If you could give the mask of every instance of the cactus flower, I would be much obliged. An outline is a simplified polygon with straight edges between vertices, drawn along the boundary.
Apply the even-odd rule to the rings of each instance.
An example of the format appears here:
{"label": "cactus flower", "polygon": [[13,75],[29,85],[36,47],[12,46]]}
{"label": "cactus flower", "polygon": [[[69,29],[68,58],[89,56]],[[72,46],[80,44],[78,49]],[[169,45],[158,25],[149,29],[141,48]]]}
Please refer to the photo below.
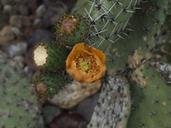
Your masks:
{"label": "cactus flower", "polygon": [[104,53],[101,51],[95,48],[89,46],[83,43],[79,43],[75,45],[67,58],[66,63],[66,69],[68,73],[72,76],[74,80],[84,83],[91,83],[102,78],[104,75],[106,70],[105,59],[106,58]]}

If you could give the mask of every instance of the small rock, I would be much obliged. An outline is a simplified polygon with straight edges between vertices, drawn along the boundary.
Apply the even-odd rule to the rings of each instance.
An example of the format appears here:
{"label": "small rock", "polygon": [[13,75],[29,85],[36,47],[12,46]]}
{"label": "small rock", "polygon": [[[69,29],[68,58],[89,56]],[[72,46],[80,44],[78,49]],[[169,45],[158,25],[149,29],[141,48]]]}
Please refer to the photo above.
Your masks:
{"label": "small rock", "polygon": [[15,34],[12,30],[12,27],[10,26],[5,26],[0,32],[0,45],[5,45],[11,41],[15,39],[16,35]]}
{"label": "small rock", "polygon": [[19,28],[23,27],[22,26],[22,21],[23,17],[19,15],[14,15],[10,17],[10,21],[9,21],[11,26]]}
{"label": "small rock", "polygon": [[41,5],[37,8],[36,13],[36,15],[39,17],[43,17],[46,11],[46,9],[45,5]]}
{"label": "small rock", "polygon": [[12,10],[12,6],[10,5],[5,5],[3,9],[3,12],[6,13],[10,13]]}
{"label": "small rock", "polygon": [[83,117],[77,113],[73,113],[69,112],[71,113],[63,113],[53,119],[54,120],[50,123],[49,128],[86,128],[86,123]]}
{"label": "small rock", "polygon": [[41,19],[37,18],[35,19],[34,20],[33,25],[36,26],[42,25],[41,24]]}
{"label": "small rock", "polygon": [[20,42],[12,44],[9,46],[4,47],[4,49],[6,52],[10,57],[19,56],[23,55],[26,51],[27,47],[27,43],[25,42]]}
{"label": "small rock", "polygon": [[45,13],[43,18],[43,22],[46,26],[50,25],[48,26],[55,24],[58,20],[67,10],[67,8],[65,4],[60,1],[56,2],[58,1],[49,1],[45,3],[45,6],[47,9],[46,13]]}
{"label": "small rock", "polygon": [[82,115],[84,117],[87,122],[89,122],[91,118],[92,114],[97,103],[99,97],[99,93],[98,93],[94,95],[81,102],[78,106],[76,110],[76,111]]}
{"label": "small rock", "polygon": [[54,117],[58,116],[61,112],[61,111],[58,107],[46,104],[45,104],[42,109],[42,113],[44,117],[45,124],[49,124],[53,119]]}
{"label": "small rock", "polygon": [[20,29],[17,28],[17,27],[13,27],[11,28],[13,32],[14,32],[16,36],[21,36],[22,34],[20,30]]}
{"label": "small rock", "polygon": [[99,80],[89,84],[81,83],[74,81],[73,82],[66,85],[63,89],[59,90],[59,91],[51,100],[50,98],[50,102],[52,102],[52,103],[57,105],[62,108],[66,109],[70,109],[74,107],[80,103],[82,101],[98,92],[101,86],[101,80]]}
{"label": "small rock", "polygon": [[13,0],[1,0],[1,4],[3,5],[7,5],[11,3]]}
{"label": "small rock", "polygon": [[46,42],[47,41],[48,42],[53,40],[53,33],[50,32],[46,30],[42,29],[40,29],[36,30],[33,34],[32,32],[32,36],[29,38],[28,43],[32,46],[36,44],[37,43],[42,42]]}
{"label": "small rock", "polygon": [[20,5],[19,7],[19,11],[21,15],[26,16],[29,14],[29,10],[27,6],[23,5]]}
{"label": "small rock", "polygon": [[25,16],[18,15],[14,15],[10,17],[10,21],[9,21],[11,26],[19,28],[19,29],[23,27],[23,26],[26,27],[30,26],[31,24],[31,22],[29,18]]}

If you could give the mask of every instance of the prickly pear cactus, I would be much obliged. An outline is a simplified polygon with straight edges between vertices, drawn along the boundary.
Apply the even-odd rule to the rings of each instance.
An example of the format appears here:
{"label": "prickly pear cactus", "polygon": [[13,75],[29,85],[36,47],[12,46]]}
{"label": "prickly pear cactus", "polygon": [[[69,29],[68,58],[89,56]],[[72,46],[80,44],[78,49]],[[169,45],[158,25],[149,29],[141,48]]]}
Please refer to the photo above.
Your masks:
{"label": "prickly pear cactus", "polygon": [[171,90],[170,86],[166,85],[165,81],[162,78],[160,74],[156,72],[154,68],[147,66],[144,67],[143,72],[144,76],[146,76],[147,86],[144,88],[139,88],[134,85],[132,85],[132,96],[133,104],[131,114],[131,116],[128,123],[128,128],[146,128],[144,127],[151,128],[168,128],[171,126],[170,111],[171,101],[170,103],[171,97]]}
{"label": "prickly pear cactus", "polygon": [[7,55],[0,51],[0,98],[0,126],[2,128],[12,128],[16,127],[21,128],[43,128],[43,124],[38,106],[37,99],[32,89],[31,83],[30,80],[21,74],[22,68],[18,63],[13,60],[8,60]]}
{"label": "prickly pear cactus", "polygon": [[128,59],[128,56],[133,53],[136,49],[140,49],[144,52],[143,53],[149,52],[156,44],[155,45],[156,42],[155,37],[159,34],[161,26],[163,25],[166,17],[165,11],[166,11],[168,6],[168,2],[167,0],[163,1],[159,0],[150,0],[150,1],[142,3],[140,7],[142,8],[141,10],[137,11],[130,21],[131,25],[130,27],[134,30],[133,31],[132,33],[131,31],[127,39],[118,41],[117,43],[112,45],[109,50],[110,54],[109,57],[109,61],[107,61],[109,68],[114,69],[123,69],[127,63]]}
{"label": "prickly pear cactus", "polygon": [[73,12],[73,13],[77,13],[82,15],[87,18],[90,22],[91,30],[90,35],[87,41],[90,45],[94,46],[103,50],[105,50],[113,44],[117,42],[120,38],[123,39],[127,37],[126,28],[127,25],[132,15],[135,11],[137,9],[138,9],[136,5],[140,3],[140,0],[126,0],[122,1],[106,0],[79,0]]}

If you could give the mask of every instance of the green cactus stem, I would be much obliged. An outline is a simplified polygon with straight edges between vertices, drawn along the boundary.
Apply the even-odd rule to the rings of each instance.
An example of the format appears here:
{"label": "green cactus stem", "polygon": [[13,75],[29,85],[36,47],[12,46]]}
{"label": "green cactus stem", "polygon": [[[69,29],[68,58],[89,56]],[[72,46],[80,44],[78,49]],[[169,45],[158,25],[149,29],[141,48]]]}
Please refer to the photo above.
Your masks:
{"label": "green cactus stem", "polygon": [[[35,86],[40,83],[43,83],[45,87],[46,89],[47,87],[47,95],[45,94],[44,96],[47,98],[51,98],[56,94],[57,94],[60,88],[61,90],[68,81],[68,80],[67,76],[62,72],[64,71],[60,71],[60,73],[58,72],[59,73],[54,72],[56,73],[52,72],[47,72],[41,73],[35,77],[34,84],[35,82]],[[40,93],[38,92],[37,92],[38,94]]]}
{"label": "green cactus stem", "polygon": [[65,47],[57,45],[56,43],[52,42],[48,43],[41,43],[36,46],[33,51],[33,59],[35,66],[39,69],[46,71],[53,71],[53,72],[65,67],[65,61],[67,57],[69,52]]}
{"label": "green cactus stem", "polygon": [[57,40],[59,40],[64,44],[70,46],[72,46],[79,42],[81,42],[85,40],[88,36],[89,32],[89,26],[90,26],[88,21],[86,19],[79,15],[66,15],[62,17],[57,24],[56,27]]}

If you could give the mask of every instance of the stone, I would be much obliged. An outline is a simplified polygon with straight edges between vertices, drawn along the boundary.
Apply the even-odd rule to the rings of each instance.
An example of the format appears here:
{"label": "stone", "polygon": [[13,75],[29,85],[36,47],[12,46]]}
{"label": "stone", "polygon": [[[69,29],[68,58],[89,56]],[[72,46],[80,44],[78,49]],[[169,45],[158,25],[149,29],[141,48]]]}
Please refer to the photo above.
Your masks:
{"label": "stone", "polygon": [[56,105],[60,107],[61,108],[66,109],[70,109],[76,106],[82,101],[89,97],[90,96],[91,96],[97,93],[99,90],[101,86],[101,80],[97,80],[99,81],[96,81],[92,83],[87,84],[85,83],[80,83],[76,81],[72,81],[72,82],[67,84],[63,89],[59,90],[59,92],[55,95],[54,96],[50,101],[51,102]]}
{"label": "stone", "polygon": [[29,45],[33,46],[38,43],[41,42],[48,42],[53,40],[54,39],[53,35],[54,37],[53,33],[50,32],[46,30],[42,29],[38,29],[34,32],[33,32],[31,36],[28,40]]}
{"label": "stone", "polygon": [[14,43],[10,45],[3,48],[7,54],[11,57],[17,56],[21,56],[26,53],[27,47],[27,43],[25,42],[14,42]]}
{"label": "stone", "polygon": [[4,5],[3,10],[4,13],[10,13],[12,10],[12,6],[10,5]]}
{"label": "stone", "polygon": [[22,26],[22,21],[23,17],[19,15],[14,15],[10,17],[10,21],[9,21],[11,26],[19,28],[23,27]]}
{"label": "stone", "polygon": [[44,15],[43,19],[42,19],[44,24],[48,25],[46,26],[54,25],[63,14],[67,11],[67,7],[63,2],[59,1],[46,1],[45,4],[45,6],[47,9],[46,13]]}
{"label": "stone", "polygon": [[89,122],[91,118],[92,114],[97,103],[99,97],[99,93],[96,94],[86,99],[80,103],[76,109],[76,112],[80,113],[85,119],[88,123]]}
{"label": "stone", "polygon": [[39,17],[43,17],[46,12],[46,8],[45,5],[41,5],[37,8],[36,13],[36,15]]}
{"label": "stone", "polygon": [[82,116],[77,113],[69,112],[68,113],[64,112],[65,113],[61,113],[58,117],[57,115],[49,125],[49,128],[86,128],[86,122]]}
{"label": "stone", "polygon": [[19,11],[21,15],[26,16],[29,14],[29,10],[27,6],[23,5],[20,5],[19,7]]}
{"label": "stone", "polygon": [[12,27],[10,26],[4,26],[0,32],[0,45],[5,45],[9,43],[10,41],[14,40],[16,35],[15,34],[12,30]]}

